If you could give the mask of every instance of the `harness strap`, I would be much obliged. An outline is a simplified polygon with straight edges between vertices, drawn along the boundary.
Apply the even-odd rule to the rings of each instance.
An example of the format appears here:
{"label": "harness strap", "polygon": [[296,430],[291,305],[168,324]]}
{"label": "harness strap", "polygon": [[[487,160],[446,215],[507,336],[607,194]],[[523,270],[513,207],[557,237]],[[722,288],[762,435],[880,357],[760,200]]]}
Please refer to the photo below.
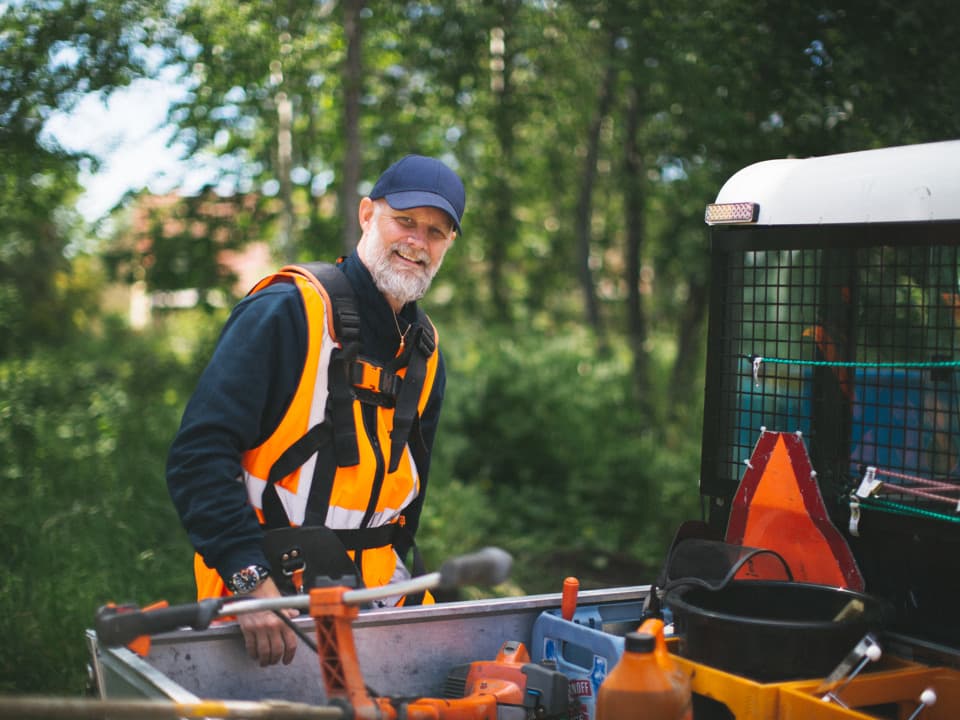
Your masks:
{"label": "harness strap", "polygon": [[398,467],[403,448],[407,442],[415,422],[418,418],[418,404],[427,373],[427,359],[436,350],[434,335],[418,323],[410,328],[412,351],[404,378],[397,397],[391,433],[391,444],[389,472],[394,472]]}
{"label": "harness strap", "polygon": [[396,523],[377,527],[350,529],[332,529],[347,550],[362,550],[376,548],[388,545],[393,545],[394,539],[401,527]]}
{"label": "harness strap", "polygon": [[331,356],[328,375],[328,400],[327,411],[332,421],[337,465],[341,467],[351,467],[359,464],[359,450],[353,414],[353,401],[354,397],[349,380],[350,363],[342,354],[339,349],[335,349]]}
{"label": "harness strap", "polygon": [[306,278],[329,298],[333,320],[334,340],[340,345],[333,350],[329,363],[328,378],[329,393],[328,410],[332,423],[337,461],[339,467],[350,467],[359,464],[358,442],[353,419],[351,381],[351,365],[358,355],[360,348],[360,320],[353,289],[344,273],[334,265],[322,261],[286,266],[284,270],[297,273]]}
{"label": "harness strap", "polygon": [[[282,454],[274,463],[269,472],[267,485],[264,489],[261,502],[265,526],[272,529],[289,527],[290,520],[280,501],[277,489],[277,483],[303,465],[307,460],[330,442],[329,422],[325,420],[311,428]],[[319,458],[315,470],[310,495],[325,493],[323,515],[318,522],[323,525],[332,485],[332,473],[327,473],[330,477],[328,481],[324,481]]]}
{"label": "harness strap", "polygon": [[[397,536],[403,534],[405,539],[413,545],[413,539],[409,532],[399,522],[381,526],[350,529],[331,529],[339,538],[347,550],[360,551],[394,544]],[[264,490],[261,504],[264,518],[263,527],[267,529],[277,529],[290,527],[289,517],[280,501],[275,484],[286,475],[271,471],[270,481]],[[306,525],[323,525],[322,519],[319,523],[309,523]],[[318,425],[314,429],[322,427]]]}
{"label": "harness strap", "polygon": [[272,486],[303,465],[317,450],[328,442],[328,435],[325,431],[329,424],[325,421],[312,427],[299,439],[283,452],[270,469],[268,481]]}

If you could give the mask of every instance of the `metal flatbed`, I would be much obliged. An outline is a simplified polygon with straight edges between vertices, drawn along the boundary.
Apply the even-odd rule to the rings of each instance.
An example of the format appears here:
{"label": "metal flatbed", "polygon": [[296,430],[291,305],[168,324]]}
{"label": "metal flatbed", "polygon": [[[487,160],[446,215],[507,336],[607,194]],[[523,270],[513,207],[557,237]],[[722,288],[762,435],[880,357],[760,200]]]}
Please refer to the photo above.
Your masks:
{"label": "metal flatbed", "polygon": [[[198,631],[187,628],[154,636],[146,659],[124,647],[114,648],[101,645],[94,630],[86,631],[93,675],[100,698],[155,698],[191,703],[204,698],[231,700],[277,700],[321,704],[326,701],[317,655],[301,642],[292,664],[262,668],[246,655],[237,623],[229,622]],[[519,640],[530,645],[534,623],[542,612],[560,609],[561,594],[550,594],[445,603],[430,606],[362,611],[353,625],[358,657],[367,685],[375,692],[397,696],[440,695],[446,675],[452,667],[481,659],[493,659],[505,640]],[[580,591],[578,607],[640,606],[650,590],[649,585]],[[299,617],[293,622],[310,636],[314,627],[311,617]]]}

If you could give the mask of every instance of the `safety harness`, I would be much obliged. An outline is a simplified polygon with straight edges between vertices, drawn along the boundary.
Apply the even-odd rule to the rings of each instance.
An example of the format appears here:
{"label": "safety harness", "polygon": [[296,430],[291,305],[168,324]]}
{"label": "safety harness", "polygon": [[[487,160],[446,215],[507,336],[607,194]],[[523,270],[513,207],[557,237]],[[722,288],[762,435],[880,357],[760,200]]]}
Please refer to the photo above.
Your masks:
{"label": "safety harness", "polygon": [[[427,449],[421,433],[418,405],[427,374],[427,362],[436,349],[434,328],[426,314],[418,307],[417,318],[404,335],[401,353],[382,367],[360,358],[361,339],[359,314],[353,288],[344,273],[332,263],[316,262],[284,267],[281,272],[297,274],[312,283],[327,300],[327,308],[332,318],[333,338],[336,344],[329,359],[327,404],[323,421],[313,426],[279,456],[271,467],[262,499],[264,530],[285,530],[274,535],[285,539],[280,543],[288,546],[297,533],[289,533],[291,523],[277,493],[277,483],[300,467],[313,455],[331,443],[337,467],[355,467],[360,461],[353,406],[355,400],[367,406],[393,408],[393,425],[390,436],[389,473],[396,471],[407,443],[417,468],[427,468]],[[390,545],[413,549],[413,575],[423,575],[425,569],[411,531],[406,527],[404,515],[398,522],[376,527],[365,527],[376,506],[381,487],[375,484],[361,528],[331,530],[345,550],[352,550],[359,580],[363,550]],[[317,459],[303,528],[324,526],[332,493],[335,471]],[[287,578],[303,576],[307,548],[295,546],[268,548],[264,545]],[[420,604],[422,595],[418,598],[407,596],[406,604]],[[406,372],[402,377],[396,373],[405,366]],[[339,558],[333,562],[342,566]]]}

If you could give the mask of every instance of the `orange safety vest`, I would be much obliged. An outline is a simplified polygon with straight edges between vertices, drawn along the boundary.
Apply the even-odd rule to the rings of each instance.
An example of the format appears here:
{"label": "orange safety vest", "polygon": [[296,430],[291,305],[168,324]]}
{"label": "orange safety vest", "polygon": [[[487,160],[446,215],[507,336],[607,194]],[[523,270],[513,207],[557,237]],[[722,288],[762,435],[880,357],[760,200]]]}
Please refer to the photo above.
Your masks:
{"label": "orange safety vest", "polygon": [[[344,542],[350,556],[359,565],[365,587],[379,587],[408,574],[390,541],[371,548],[361,540],[357,546],[349,538],[353,535],[378,537],[380,543],[405,522],[403,511],[417,498],[422,487],[416,460],[420,418],[428,402],[439,362],[436,330],[423,312],[407,334],[416,336],[402,344],[394,363],[383,367],[354,356],[359,347],[359,317],[348,318],[350,311],[338,313],[329,291],[311,271],[319,273],[321,264],[288,266],[262,280],[250,292],[251,295],[276,282],[292,282],[300,292],[306,315],[308,338],[305,362],[294,397],[275,431],[259,446],[242,453],[242,479],[261,524],[279,526],[278,516],[292,526],[323,524],[347,538]],[[195,555],[194,567],[199,599],[230,595],[217,571],[208,567],[199,554]],[[419,377],[409,381],[410,386],[404,394],[403,381],[418,352],[421,354]],[[351,329],[337,325],[355,324],[353,342],[344,342]],[[399,440],[394,425],[406,426]],[[348,282],[339,269],[326,265]],[[314,487],[318,480],[330,488]],[[343,293],[337,297],[337,306],[342,305]],[[329,285],[337,276],[326,275]],[[347,377],[350,387],[337,378]],[[422,382],[417,397],[416,384]]]}

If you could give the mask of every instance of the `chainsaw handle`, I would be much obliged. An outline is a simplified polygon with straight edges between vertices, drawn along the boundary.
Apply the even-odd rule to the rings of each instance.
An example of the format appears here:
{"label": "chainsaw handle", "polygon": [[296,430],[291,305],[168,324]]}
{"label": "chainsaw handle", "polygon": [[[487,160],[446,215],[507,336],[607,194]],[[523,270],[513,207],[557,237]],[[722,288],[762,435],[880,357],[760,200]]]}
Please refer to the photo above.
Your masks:
{"label": "chainsaw handle", "polygon": [[440,579],[438,587],[445,589],[450,589],[466,585],[485,585],[492,586],[502,583],[508,578],[512,564],[512,556],[503,549],[491,546],[472,553],[449,559],[443,563],[439,570]]}
{"label": "chainsaw handle", "polygon": [[106,605],[98,609],[95,618],[95,627],[98,639],[106,646],[124,646],[139,637],[175,630],[183,626],[190,626],[195,629],[206,629],[219,614],[223,599],[219,598],[211,598],[194,603],[144,610],[129,606]]}

